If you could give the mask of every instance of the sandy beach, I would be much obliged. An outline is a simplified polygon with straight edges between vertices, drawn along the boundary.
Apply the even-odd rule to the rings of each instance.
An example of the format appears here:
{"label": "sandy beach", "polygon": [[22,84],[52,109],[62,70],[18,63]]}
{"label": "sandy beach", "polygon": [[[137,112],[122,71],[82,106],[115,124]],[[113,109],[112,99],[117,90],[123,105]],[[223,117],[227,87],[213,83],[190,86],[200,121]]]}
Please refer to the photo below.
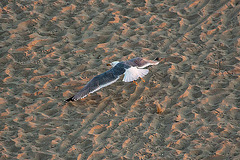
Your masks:
{"label": "sandy beach", "polygon": [[[70,1],[58,0],[28,0],[8,1],[4,0],[0,5],[0,160],[26,159],[47,160],[99,160],[103,159],[112,160],[148,159],[171,160],[179,159],[190,160],[202,159],[207,160],[240,160],[240,35],[240,4],[238,0],[160,0],[74,0]],[[93,77],[110,69],[106,64],[115,61],[125,61],[136,57],[143,57],[154,60],[157,56],[163,60],[158,65],[149,67],[149,73],[144,78],[145,82],[138,80],[138,84],[122,82],[122,77],[116,82],[78,101],[66,103],[64,100],[74,95]]]}

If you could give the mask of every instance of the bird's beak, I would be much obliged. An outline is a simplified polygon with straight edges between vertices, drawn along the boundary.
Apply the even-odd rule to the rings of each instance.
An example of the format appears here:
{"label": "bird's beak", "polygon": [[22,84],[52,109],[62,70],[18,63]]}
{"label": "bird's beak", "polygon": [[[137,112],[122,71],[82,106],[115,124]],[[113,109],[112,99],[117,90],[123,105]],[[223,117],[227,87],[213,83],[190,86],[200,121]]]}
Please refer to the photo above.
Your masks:
{"label": "bird's beak", "polygon": [[105,65],[110,66],[112,65],[109,63]]}

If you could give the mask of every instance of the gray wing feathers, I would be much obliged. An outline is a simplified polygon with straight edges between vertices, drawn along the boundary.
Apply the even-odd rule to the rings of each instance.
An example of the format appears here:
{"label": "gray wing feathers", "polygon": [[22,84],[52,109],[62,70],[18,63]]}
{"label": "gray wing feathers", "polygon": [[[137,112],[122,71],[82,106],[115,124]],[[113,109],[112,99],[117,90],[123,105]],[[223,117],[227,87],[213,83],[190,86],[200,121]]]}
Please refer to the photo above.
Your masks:
{"label": "gray wing feathers", "polygon": [[134,58],[130,60],[126,61],[126,63],[133,67],[144,68],[150,65],[157,65],[159,62],[151,60],[144,59],[139,57],[135,58]]}
{"label": "gray wing feathers", "polygon": [[86,97],[87,95],[96,91],[117,81],[118,80],[120,76],[116,76],[114,75],[112,70],[108,70],[110,71],[104,72],[104,73],[99,75],[95,77],[90,81],[75,95],[66,100],[67,102],[70,101],[75,101],[82,98]]}
{"label": "gray wing feathers", "polygon": [[87,83],[87,85],[82,88],[74,97],[73,95],[73,100],[75,101],[77,100],[85,97],[90,93],[98,88],[99,88],[98,82],[96,80],[92,79],[91,81]]}

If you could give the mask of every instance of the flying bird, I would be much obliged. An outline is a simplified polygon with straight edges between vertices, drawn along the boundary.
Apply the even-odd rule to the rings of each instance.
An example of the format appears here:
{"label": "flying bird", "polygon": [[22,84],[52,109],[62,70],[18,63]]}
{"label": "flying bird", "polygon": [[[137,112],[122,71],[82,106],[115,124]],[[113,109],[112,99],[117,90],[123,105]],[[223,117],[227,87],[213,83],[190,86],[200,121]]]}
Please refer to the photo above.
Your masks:
{"label": "flying bird", "polygon": [[127,61],[118,62],[120,61],[115,61],[107,65],[109,65],[113,67],[109,70],[101,74],[96,76],[92,79],[75,95],[71,97],[64,101],[70,102],[68,101],[76,101],[85,97],[89,94],[97,91],[102,88],[107,86],[115,82],[119,79],[122,74],[124,74],[123,82],[134,82],[139,78],[141,78],[148,74],[149,70],[144,68],[151,65],[156,65],[159,63],[157,58],[154,60],[149,60],[138,57]]}

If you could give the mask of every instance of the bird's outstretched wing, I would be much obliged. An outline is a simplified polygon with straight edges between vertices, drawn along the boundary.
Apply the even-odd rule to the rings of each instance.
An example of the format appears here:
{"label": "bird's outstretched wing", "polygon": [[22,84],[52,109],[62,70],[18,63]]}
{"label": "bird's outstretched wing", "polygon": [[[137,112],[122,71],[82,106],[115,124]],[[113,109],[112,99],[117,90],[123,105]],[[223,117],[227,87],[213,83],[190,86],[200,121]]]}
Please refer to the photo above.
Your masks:
{"label": "bird's outstretched wing", "polygon": [[113,72],[113,70],[109,70],[95,77],[90,81],[75,95],[64,101],[70,102],[68,101],[76,101],[85,97],[89,94],[95,92],[100,89],[109,85],[115,82],[119,79],[120,75],[116,76]]}
{"label": "bird's outstretched wing", "polygon": [[147,69],[142,69],[135,67],[131,67],[127,69],[126,68],[126,72],[125,70],[123,81],[125,82],[129,82],[139,79],[137,78],[141,78],[148,74],[149,70]]}
{"label": "bird's outstretched wing", "polygon": [[124,74],[125,75],[123,79],[124,82],[129,82],[139,79],[137,78],[141,78],[148,74],[149,70],[147,69],[142,69],[144,68],[151,65],[156,65],[160,62],[157,61],[149,60],[141,58],[142,57],[136,57],[138,58],[134,58],[125,62],[126,64],[127,65],[131,67],[127,68]]}
{"label": "bird's outstretched wing", "polygon": [[160,62],[152,60],[149,60],[139,57],[135,58],[134,58],[130,60],[126,61],[126,64],[129,64],[131,66],[140,68],[144,68],[151,65],[156,65]]}

